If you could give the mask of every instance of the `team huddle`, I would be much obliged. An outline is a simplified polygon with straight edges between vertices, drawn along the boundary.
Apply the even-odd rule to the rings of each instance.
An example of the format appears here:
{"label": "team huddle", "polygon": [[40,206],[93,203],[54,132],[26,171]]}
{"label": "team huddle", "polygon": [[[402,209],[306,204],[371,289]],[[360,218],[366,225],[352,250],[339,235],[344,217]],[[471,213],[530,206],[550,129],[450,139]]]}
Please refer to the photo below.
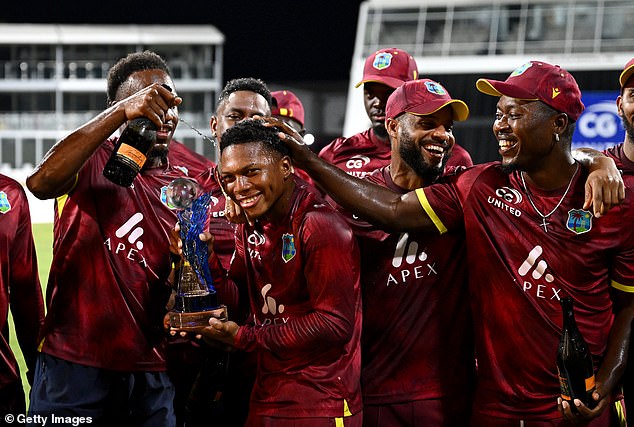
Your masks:
{"label": "team huddle", "polygon": [[[371,128],[354,136],[337,138],[316,154],[304,142],[304,109],[299,99],[288,90],[271,93],[264,82],[252,77],[230,80],[222,90],[209,125],[220,154],[216,164],[172,139],[181,102],[166,61],[151,51],[128,54],[110,69],[107,80],[108,108],[54,145],[27,180],[27,188],[40,199],[55,199],[53,258],[47,288],[45,316],[26,196],[19,183],[0,175],[0,302],[5,318],[10,305],[31,383],[28,409],[5,327],[1,341],[0,408],[5,413],[27,413],[35,426],[52,417],[79,417],[102,426],[475,426],[625,426],[625,406],[633,391],[626,375],[634,314],[634,230],[628,222],[634,211],[634,59],[625,66],[619,80],[621,92],[615,103],[627,132],[624,142],[604,152],[571,149],[572,133],[584,107],[575,77],[558,66],[535,60],[519,66],[503,81],[480,78],[475,86],[480,93],[498,98],[492,129],[499,146],[500,161],[475,165],[454,134],[454,122],[468,120],[469,108],[442,84],[419,75],[415,59],[402,49],[385,48],[368,56],[360,83]],[[178,178],[194,179],[211,196],[205,232],[198,237],[209,246],[208,262],[219,301],[228,307],[228,321],[215,320],[193,332],[170,328],[165,316],[173,306],[175,281],[184,260],[176,213],[165,194],[169,183]],[[563,320],[560,301],[566,296],[574,301],[576,321],[592,355],[595,372],[590,404],[562,396],[556,361]],[[108,181],[102,172],[117,143],[120,128],[137,117],[147,117],[157,127],[156,142],[133,185],[125,188]]]}

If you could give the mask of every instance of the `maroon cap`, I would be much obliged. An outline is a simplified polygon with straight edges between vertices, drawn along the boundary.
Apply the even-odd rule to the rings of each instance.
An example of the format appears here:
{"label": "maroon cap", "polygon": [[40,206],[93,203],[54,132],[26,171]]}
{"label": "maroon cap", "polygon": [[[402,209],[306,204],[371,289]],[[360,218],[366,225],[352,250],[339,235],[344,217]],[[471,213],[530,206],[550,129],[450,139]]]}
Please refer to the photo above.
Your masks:
{"label": "maroon cap", "polygon": [[429,79],[421,79],[407,82],[400,86],[389,96],[386,106],[386,118],[394,118],[404,112],[419,115],[428,115],[433,113],[448,105],[452,106],[454,120],[459,121],[463,121],[467,119],[469,114],[468,106],[462,101],[457,99],[452,99],[447,90],[439,83]]}
{"label": "maroon cap", "polygon": [[526,100],[539,100],[560,112],[566,113],[570,118],[576,121],[584,110],[584,106],[581,100],[581,93],[576,81],[570,73],[556,65],[552,65],[544,62],[530,61],[513,71],[504,82],[490,79],[478,79],[476,85],[477,89],[483,93],[494,96],[508,96],[514,98]]}
{"label": "maroon cap", "polygon": [[397,48],[386,48],[378,51],[366,58],[364,68],[363,77],[361,81],[354,86],[357,87],[365,83],[374,82],[384,84],[395,89],[407,81],[418,79],[418,68],[415,60],[409,53]]}
{"label": "maroon cap", "polygon": [[292,92],[288,90],[283,90],[281,91],[275,91],[271,93],[273,99],[273,103],[271,115],[274,116],[283,116],[291,118],[301,124],[302,128],[304,127],[304,109],[302,104],[298,97]]}
{"label": "maroon cap", "polygon": [[619,78],[620,86],[624,87],[628,80],[632,75],[634,72],[634,58],[633,58],[628,61],[628,62],[621,73]]}

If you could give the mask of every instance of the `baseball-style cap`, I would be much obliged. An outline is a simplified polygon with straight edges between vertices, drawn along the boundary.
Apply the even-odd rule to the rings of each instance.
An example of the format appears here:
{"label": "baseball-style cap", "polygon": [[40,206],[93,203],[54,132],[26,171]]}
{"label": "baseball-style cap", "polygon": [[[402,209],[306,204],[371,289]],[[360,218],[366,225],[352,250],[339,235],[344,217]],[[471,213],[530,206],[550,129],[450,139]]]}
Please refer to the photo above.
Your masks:
{"label": "baseball-style cap", "polygon": [[304,109],[302,104],[298,97],[292,92],[288,90],[284,90],[280,91],[275,91],[271,93],[273,101],[271,114],[274,116],[285,116],[294,119],[304,127]]}
{"label": "baseball-style cap", "polygon": [[467,119],[469,115],[469,110],[467,105],[462,101],[457,99],[453,99],[445,88],[439,83],[429,79],[420,79],[406,82],[395,90],[388,98],[386,106],[386,118],[394,118],[404,112],[419,115],[428,115],[433,113],[448,105],[452,105],[454,120],[459,121],[463,121]]}
{"label": "baseball-style cap", "polygon": [[628,61],[619,77],[620,87],[624,87],[630,77],[631,77],[634,72],[634,58],[633,58]]}
{"label": "baseball-style cap", "polygon": [[480,92],[494,96],[508,96],[514,98],[526,100],[539,100],[560,112],[566,113],[570,118],[576,121],[584,110],[584,106],[581,100],[581,93],[576,81],[571,74],[557,65],[553,65],[543,62],[531,61],[524,64],[512,72],[504,82],[482,78],[477,80],[476,87]]}
{"label": "baseball-style cap", "polygon": [[364,68],[362,80],[354,86],[356,87],[369,82],[381,83],[393,88],[398,87],[407,81],[418,79],[418,68],[415,60],[409,53],[397,48],[385,48],[378,51],[366,58]]}

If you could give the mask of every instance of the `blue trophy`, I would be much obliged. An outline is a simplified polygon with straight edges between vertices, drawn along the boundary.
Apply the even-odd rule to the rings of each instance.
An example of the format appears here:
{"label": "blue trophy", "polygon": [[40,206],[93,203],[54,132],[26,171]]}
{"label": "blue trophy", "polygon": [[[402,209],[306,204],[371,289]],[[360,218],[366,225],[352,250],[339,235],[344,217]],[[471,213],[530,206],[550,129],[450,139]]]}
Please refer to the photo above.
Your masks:
{"label": "blue trophy", "polygon": [[218,303],[217,297],[208,263],[209,253],[207,243],[200,240],[198,235],[203,231],[208,215],[208,208],[212,193],[205,193],[195,181],[185,178],[179,178],[172,181],[167,188],[167,197],[168,203],[175,207],[180,227],[180,234],[183,252],[183,262],[178,273],[174,308],[170,311],[169,316],[170,327],[177,329],[193,329],[208,326],[210,317],[227,320],[227,307]]}

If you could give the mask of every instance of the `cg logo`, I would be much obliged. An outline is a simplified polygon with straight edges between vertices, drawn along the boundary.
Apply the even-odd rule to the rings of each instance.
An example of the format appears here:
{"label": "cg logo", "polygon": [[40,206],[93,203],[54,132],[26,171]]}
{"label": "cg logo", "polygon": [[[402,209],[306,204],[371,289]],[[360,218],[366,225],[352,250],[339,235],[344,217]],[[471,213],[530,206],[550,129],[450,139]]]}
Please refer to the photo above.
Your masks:
{"label": "cg logo", "polygon": [[522,199],[521,193],[517,190],[507,187],[503,187],[496,190],[496,196],[504,200],[509,203],[517,204],[521,203]]}
{"label": "cg logo", "polygon": [[589,106],[581,116],[578,121],[577,127],[581,135],[586,138],[612,138],[618,133],[621,120],[617,113],[617,108],[614,101],[603,101]]}
{"label": "cg logo", "polygon": [[247,237],[247,241],[249,244],[257,246],[265,243],[265,238],[263,235],[256,231],[255,230],[252,234]]}
{"label": "cg logo", "polygon": [[368,164],[370,161],[369,157],[363,156],[352,156],[346,163],[346,168],[351,169],[360,169],[364,166]]}

